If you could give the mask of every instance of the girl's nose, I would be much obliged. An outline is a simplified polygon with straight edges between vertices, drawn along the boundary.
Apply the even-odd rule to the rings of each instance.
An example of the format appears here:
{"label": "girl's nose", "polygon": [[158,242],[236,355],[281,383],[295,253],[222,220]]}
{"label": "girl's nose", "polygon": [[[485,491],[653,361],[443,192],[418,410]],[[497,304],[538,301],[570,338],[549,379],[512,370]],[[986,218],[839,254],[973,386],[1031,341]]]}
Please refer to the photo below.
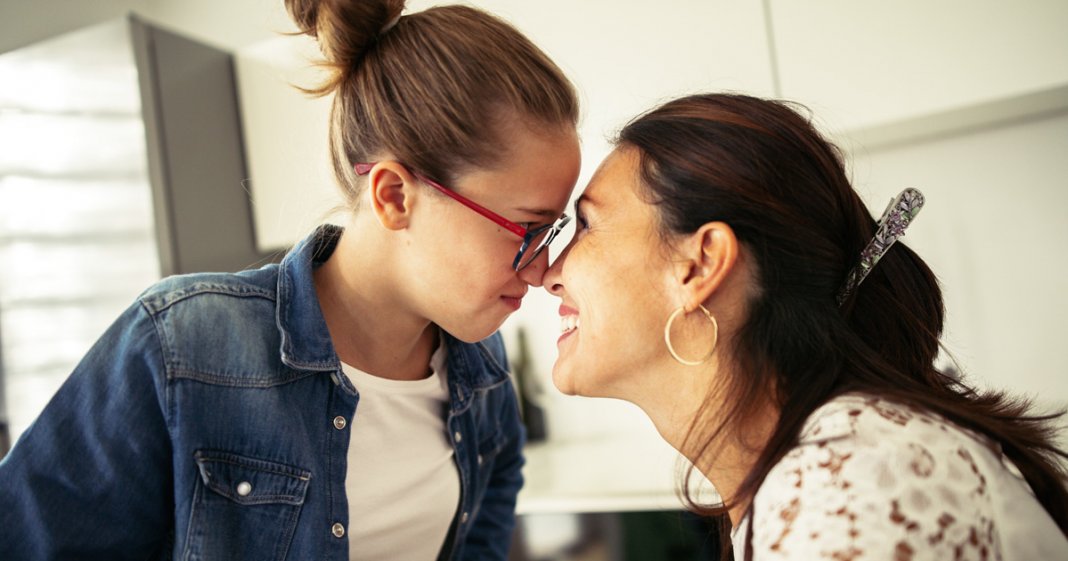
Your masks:
{"label": "girl's nose", "polygon": [[543,277],[546,271],[549,267],[548,256],[549,250],[545,249],[532,261],[525,267],[518,272],[520,279],[534,287],[542,287]]}

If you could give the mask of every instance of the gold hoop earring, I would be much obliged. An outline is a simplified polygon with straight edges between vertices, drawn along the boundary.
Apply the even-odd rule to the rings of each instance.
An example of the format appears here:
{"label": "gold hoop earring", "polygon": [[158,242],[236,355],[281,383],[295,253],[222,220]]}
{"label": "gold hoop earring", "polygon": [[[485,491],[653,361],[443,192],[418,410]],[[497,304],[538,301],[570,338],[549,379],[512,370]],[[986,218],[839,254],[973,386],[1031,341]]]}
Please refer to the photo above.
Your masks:
{"label": "gold hoop earring", "polygon": [[711,350],[704,357],[699,360],[695,361],[684,359],[678,355],[673,346],[671,339],[671,328],[674,321],[685,309],[681,306],[672,312],[668,319],[664,329],[664,337],[666,345],[672,357],[678,362],[684,365],[693,366],[699,365],[710,359],[714,352],[718,341],[718,322],[714,317],[703,305],[699,305],[699,308],[711,323],[713,327],[714,339]]}

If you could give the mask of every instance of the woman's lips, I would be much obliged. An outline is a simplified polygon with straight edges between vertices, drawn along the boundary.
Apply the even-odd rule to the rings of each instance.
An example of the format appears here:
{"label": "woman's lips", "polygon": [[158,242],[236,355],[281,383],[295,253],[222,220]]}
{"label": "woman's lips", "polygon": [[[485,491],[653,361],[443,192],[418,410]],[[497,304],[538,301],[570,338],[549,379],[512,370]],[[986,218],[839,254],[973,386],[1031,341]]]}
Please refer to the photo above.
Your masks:
{"label": "woman's lips", "polygon": [[580,326],[580,320],[578,310],[562,304],[559,309],[561,337],[558,339],[558,343],[570,335],[577,331]]}

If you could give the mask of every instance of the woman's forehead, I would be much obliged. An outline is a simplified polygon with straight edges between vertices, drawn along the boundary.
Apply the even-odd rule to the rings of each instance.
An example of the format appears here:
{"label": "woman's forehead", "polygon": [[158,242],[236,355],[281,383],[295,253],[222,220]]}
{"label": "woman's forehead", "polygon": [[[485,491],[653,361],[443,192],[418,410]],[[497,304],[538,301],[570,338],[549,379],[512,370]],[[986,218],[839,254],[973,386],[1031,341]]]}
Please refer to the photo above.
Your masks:
{"label": "woman's forehead", "polygon": [[590,181],[580,200],[591,206],[605,208],[615,206],[628,198],[625,193],[636,194],[633,190],[637,181],[637,167],[639,160],[637,151],[630,148],[618,148],[608,155],[596,171]]}

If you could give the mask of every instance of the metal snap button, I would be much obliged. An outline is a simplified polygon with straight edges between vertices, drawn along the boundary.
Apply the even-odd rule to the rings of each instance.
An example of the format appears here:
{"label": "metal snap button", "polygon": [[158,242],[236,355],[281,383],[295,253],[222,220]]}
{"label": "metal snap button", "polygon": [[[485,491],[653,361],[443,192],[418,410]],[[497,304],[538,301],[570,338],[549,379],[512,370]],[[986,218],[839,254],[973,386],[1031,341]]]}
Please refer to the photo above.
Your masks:
{"label": "metal snap button", "polygon": [[237,484],[236,491],[239,496],[246,496],[250,494],[252,487],[250,483],[246,481],[244,481]]}
{"label": "metal snap button", "polygon": [[335,523],[332,527],[332,533],[335,537],[340,538],[344,537],[345,533],[345,527],[340,523]]}
{"label": "metal snap button", "polygon": [[342,430],[346,427],[347,423],[346,419],[342,416],[338,415],[333,419],[333,423],[334,427],[338,430]]}

